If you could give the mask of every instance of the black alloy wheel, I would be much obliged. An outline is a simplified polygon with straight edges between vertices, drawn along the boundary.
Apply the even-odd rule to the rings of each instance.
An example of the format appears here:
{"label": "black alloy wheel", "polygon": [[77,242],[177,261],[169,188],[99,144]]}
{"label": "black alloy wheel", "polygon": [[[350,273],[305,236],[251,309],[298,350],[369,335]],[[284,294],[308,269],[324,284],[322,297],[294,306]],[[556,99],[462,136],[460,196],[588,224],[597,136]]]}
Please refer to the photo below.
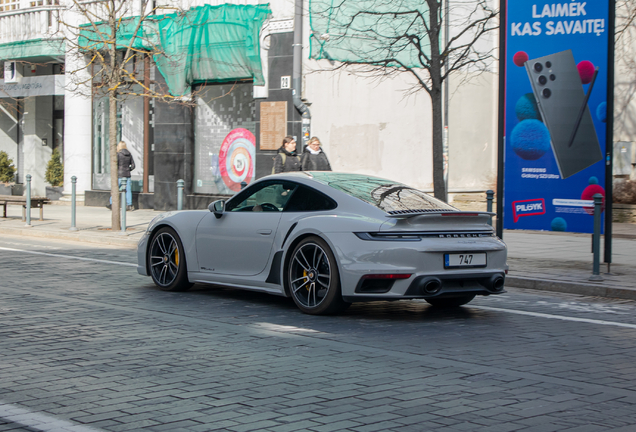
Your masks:
{"label": "black alloy wheel", "polygon": [[186,259],[182,244],[179,237],[173,229],[165,226],[155,233],[151,240],[148,256],[148,267],[152,278],[155,284],[164,291],[184,291],[190,288],[193,284],[189,282],[187,276]]}
{"label": "black alloy wheel", "polygon": [[287,272],[287,284],[292,298],[299,309],[304,313],[316,315],[334,314],[344,309],[349,304],[342,300],[340,282],[338,269],[334,255],[325,241],[318,237],[312,236],[304,239],[296,246],[290,255]]}

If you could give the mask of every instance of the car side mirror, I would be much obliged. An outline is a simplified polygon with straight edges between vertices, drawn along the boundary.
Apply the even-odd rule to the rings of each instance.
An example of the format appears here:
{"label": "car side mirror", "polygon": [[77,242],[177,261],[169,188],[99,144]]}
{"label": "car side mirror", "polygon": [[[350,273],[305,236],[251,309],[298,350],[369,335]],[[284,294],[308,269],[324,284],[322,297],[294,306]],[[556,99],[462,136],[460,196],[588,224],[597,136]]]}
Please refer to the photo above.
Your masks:
{"label": "car side mirror", "polygon": [[215,213],[213,214],[217,217],[215,218],[220,218],[223,214],[225,210],[225,201],[223,200],[219,200],[212,202],[208,207],[209,211]]}

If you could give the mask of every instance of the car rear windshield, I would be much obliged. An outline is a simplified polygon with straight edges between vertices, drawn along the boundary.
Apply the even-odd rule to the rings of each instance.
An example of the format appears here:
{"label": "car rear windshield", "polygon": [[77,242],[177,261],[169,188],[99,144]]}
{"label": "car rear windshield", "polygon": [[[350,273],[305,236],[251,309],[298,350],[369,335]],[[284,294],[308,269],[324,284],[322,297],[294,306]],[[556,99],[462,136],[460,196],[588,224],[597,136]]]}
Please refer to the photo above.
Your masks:
{"label": "car rear windshield", "polygon": [[311,172],[314,179],[333,188],[348,194],[387,212],[413,210],[439,210],[456,211],[455,208],[423,192],[400,183],[375,177],[352,174],[348,174],[324,172]]}

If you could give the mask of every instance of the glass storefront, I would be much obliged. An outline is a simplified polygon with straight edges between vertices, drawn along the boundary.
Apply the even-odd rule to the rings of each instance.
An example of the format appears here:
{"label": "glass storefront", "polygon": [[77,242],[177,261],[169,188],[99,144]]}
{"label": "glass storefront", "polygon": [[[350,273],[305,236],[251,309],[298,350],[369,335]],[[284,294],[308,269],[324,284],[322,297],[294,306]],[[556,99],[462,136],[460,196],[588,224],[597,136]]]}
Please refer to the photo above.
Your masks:
{"label": "glass storefront", "polygon": [[[124,140],[134,159],[136,167],[131,174],[132,188],[133,192],[140,192],[143,187],[143,155],[144,133],[143,110],[143,97],[131,97],[118,103],[117,118],[117,141]],[[109,144],[109,105],[108,96],[94,99],[93,108],[93,190],[110,190],[110,167]]]}

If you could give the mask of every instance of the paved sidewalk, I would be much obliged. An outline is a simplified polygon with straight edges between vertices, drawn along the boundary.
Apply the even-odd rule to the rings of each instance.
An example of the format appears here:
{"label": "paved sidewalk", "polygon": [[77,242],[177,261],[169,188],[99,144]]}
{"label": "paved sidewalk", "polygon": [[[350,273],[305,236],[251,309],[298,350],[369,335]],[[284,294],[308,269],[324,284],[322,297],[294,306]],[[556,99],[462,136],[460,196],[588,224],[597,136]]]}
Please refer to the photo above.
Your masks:
{"label": "paved sidewalk", "polygon": [[[587,234],[517,231],[504,231],[504,240],[509,248],[509,273],[506,286],[636,300],[636,224],[623,224],[615,223],[614,228],[613,251],[611,273],[607,274],[607,265],[601,264],[601,272],[604,280],[600,282],[589,282],[592,270],[591,236]],[[70,231],[71,221],[71,207],[67,205],[47,205],[44,209],[44,221],[38,221],[38,211],[33,211],[32,226],[27,228],[21,218],[21,206],[8,206],[8,218],[0,218],[0,234],[31,236],[114,245],[133,249],[150,221],[160,213],[153,210],[138,210],[127,213],[127,232],[111,231],[111,213],[107,208],[78,206],[76,220],[77,231]]]}

